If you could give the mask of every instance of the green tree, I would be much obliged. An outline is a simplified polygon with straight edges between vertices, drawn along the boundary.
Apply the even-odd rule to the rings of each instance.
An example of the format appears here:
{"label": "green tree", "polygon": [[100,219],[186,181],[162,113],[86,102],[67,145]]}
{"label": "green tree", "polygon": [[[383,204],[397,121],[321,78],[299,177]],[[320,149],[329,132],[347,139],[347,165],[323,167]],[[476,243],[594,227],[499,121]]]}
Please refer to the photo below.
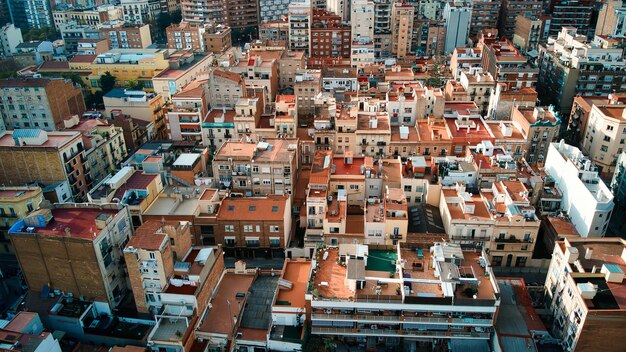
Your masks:
{"label": "green tree", "polygon": [[310,337],[304,346],[303,349],[304,352],[332,352],[336,351],[337,347],[336,343],[332,339],[328,338],[321,338],[317,336],[310,336]]}
{"label": "green tree", "polygon": [[126,82],[126,87],[131,90],[143,90],[144,86],[144,82],[140,81],[138,81],[130,80]]}
{"label": "green tree", "polygon": [[434,60],[434,63],[430,66],[428,71],[429,77],[427,81],[427,85],[431,87],[441,88],[444,84],[443,75],[443,64],[441,58],[437,56]]}
{"label": "green tree", "polygon": [[20,66],[13,58],[10,58],[6,59],[0,60],[0,78],[13,78],[17,77],[17,72],[20,68]]}
{"label": "green tree", "polygon": [[45,41],[43,40],[53,41],[59,38],[59,34],[53,29],[49,27],[43,27],[41,28],[33,28],[22,32],[22,35],[25,42],[34,41]]}
{"label": "green tree", "polygon": [[116,79],[108,70],[105,74],[100,77],[100,86],[102,90],[102,93],[105,94],[107,93],[115,87]]}

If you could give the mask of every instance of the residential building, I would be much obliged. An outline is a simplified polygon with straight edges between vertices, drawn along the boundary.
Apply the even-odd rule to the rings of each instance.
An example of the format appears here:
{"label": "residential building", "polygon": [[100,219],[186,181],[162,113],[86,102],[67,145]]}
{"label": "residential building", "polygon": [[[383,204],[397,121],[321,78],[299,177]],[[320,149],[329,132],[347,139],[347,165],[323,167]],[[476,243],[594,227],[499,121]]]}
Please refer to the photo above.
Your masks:
{"label": "residential building", "polygon": [[[564,114],[569,114],[575,96],[607,95],[613,92],[620,91],[626,86],[626,64],[623,59],[623,49],[617,46],[605,45],[600,37],[595,37],[594,41],[590,42],[573,27],[565,27],[558,33],[558,37],[549,37],[546,45],[540,45],[538,62],[540,71],[537,89],[544,104],[553,104]],[[570,50],[574,47],[578,50]]]}
{"label": "residential building", "polygon": [[482,68],[482,48],[477,47],[471,48],[459,47],[461,48],[455,48],[451,56],[450,61],[450,70],[454,79],[459,80],[461,75],[461,72],[466,71],[470,72],[477,69]]}
{"label": "residential building", "polygon": [[619,322],[623,320],[625,312],[618,298],[623,287],[623,280],[626,258],[626,245],[621,238],[592,239],[566,238],[555,245],[546,280],[544,286],[546,298],[546,305],[553,319],[552,335],[563,343],[564,348],[571,350],[582,350],[598,348],[609,351],[617,351],[621,348],[610,338],[621,335],[625,327],[619,323],[615,324],[607,322]]}
{"label": "residential building", "polygon": [[186,87],[181,91],[172,96],[171,105],[168,109],[166,116],[167,120],[167,138],[176,141],[198,141],[202,140],[201,126],[208,112],[208,103],[205,90],[201,82],[193,82]]}
{"label": "residential building", "polygon": [[61,4],[56,4],[52,13],[52,15],[55,27],[71,21],[73,21],[81,25],[98,26],[109,21],[117,21],[123,19],[123,11],[121,7],[112,5],[103,5],[95,7],[83,6],[72,7]]}
{"label": "residential building", "polygon": [[216,152],[213,158],[213,175],[217,181],[237,192],[248,193],[255,196],[262,195],[285,195],[292,194],[296,179],[295,172],[298,168],[297,145],[297,139],[268,139],[257,144],[229,141],[225,142]]}
{"label": "residential building", "polygon": [[66,201],[72,198],[76,201],[85,199],[88,189],[87,175],[89,174],[83,139],[79,132],[48,132],[38,129],[20,129],[13,131],[8,131],[0,137],[0,164],[3,172],[0,176],[0,184],[15,186],[37,182],[45,186],[54,185],[65,182],[70,186],[67,194],[62,194],[60,201]]}
{"label": "residential building", "polygon": [[588,158],[592,161],[598,172],[604,178],[610,177],[614,173],[618,158],[624,150],[626,142],[626,119],[624,114],[626,110],[623,104],[617,104],[613,100],[609,100],[609,105],[593,104],[589,115],[588,122],[581,145],[583,151]]}
{"label": "residential building", "polygon": [[[267,52],[251,51],[248,55],[240,60],[237,65],[229,68],[229,71],[239,74],[244,78],[247,87],[253,88],[253,90],[260,89],[262,93],[262,99],[267,103],[274,100],[278,90],[278,62],[281,56],[281,52],[275,52],[271,51]],[[256,91],[257,92],[245,95],[253,96],[260,92]]]}
{"label": "residential building", "polygon": [[5,56],[10,56],[17,52],[17,46],[23,42],[22,34],[20,28],[16,28],[14,24],[10,23],[0,28],[0,55]]}
{"label": "residential building", "polygon": [[113,308],[119,304],[127,290],[124,271],[126,266],[121,259],[124,245],[130,238],[133,231],[127,210],[112,204],[99,206],[87,204],[75,204],[65,205],[57,204],[51,209],[44,208],[15,223],[8,231],[24,276],[30,290],[39,292],[44,286],[90,300],[107,303]]}
{"label": "residential building", "polygon": [[178,92],[191,83],[197,80],[204,80],[209,70],[215,59],[215,55],[211,54],[194,53],[190,50],[182,50],[171,55],[169,61],[169,66],[155,75],[152,80],[154,91],[164,97],[165,101],[170,101],[172,95]]}
{"label": "residential building", "polygon": [[138,25],[146,24],[157,20],[159,13],[161,13],[160,0],[121,0],[121,7],[123,11],[123,19],[127,22]]}
{"label": "residential building", "polygon": [[153,137],[153,123],[134,118],[124,114],[120,113],[114,115],[111,122],[114,126],[121,127],[127,150],[133,150],[146,142]]}
{"label": "residential building", "polygon": [[[387,347],[394,346],[405,349],[415,348],[417,344],[431,346],[448,343],[461,349],[469,343],[476,345],[485,345],[492,334],[496,312],[500,303],[498,287],[484,252],[462,251],[460,245],[437,243],[429,249],[416,249],[393,247],[375,250],[359,245],[353,247],[320,249],[316,257],[328,259],[315,262],[306,296],[311,308],[311,334],[336,338],[348,343],[374,345],[382,340]],[[451,328],[455,318],[467,323],[470,316],[473,320],[457,330]],[[406,264],[394,266],[389,264],[388,256]],[[443,272],[445,267],[454,268],[448,280]],[[384,320],[375,317],[384,311],[388,314]],[[457,272],[468,273],[455,278]],[[479,308],[475,302],[482,302]],[[454,306],[450,303],[454,297]],[[433,324],[424,324],[427,320]],[[386,307],[381,307],[384,300]]]}
{"label": "residential building", "polygon": [[456,2],[446,2],[442,15],[445,23],[446,31],[444,50],[444,54],[449,54],[453,52],[456,47],[465,47],[468,41],[471,22],[471,6],[470,2],[458,1]]}
{"label": "residential building", "polygon": [[413,29],[414,7],[409,5],[404,5],[400,3],[394,2],[391,11],[392,11],[391,20],[392,44],[392,50],[391,48],[392,55],[398,58],[403,58],[411,53],[411,49]]}
{"label": "residential building", "polygon": [[11,21],[16,27],[25,30],[33,28],[40,28],[45,27],[52,28],[54,27],[54,23],[52,19],[52,6],[50,2],[37,0],[7,0]]}
{"label": "residential building", "polygon": [[547,37],[556,37],[562,30],[565,27],[575,28],[580,34],[589,38],[593,38],[595,27],[594,18],[597,11],[594,0],[570,0],[560,1],[552,0],[547,3],[547,13],[550,17],[549,27]]}
{"label": "residential building", "polygon": [[311,29],[310,56],[315,57],[337,58],[341,57],[345,58],[349,58],[351,52],[350,48],[351,38],[351,26],[342,21],[341,17],[330,12],[317,9],[313,11]]}
{"label": "residential building", "polygon": [[96,39],[100,39],[100,32],[96,26],[88,25],[80,25],[73,21],[70,21],[57,26],[58,31],[59,31],[64,42],[65,49],[69,53],[76,53],[78,48],[78,42],[85,40]]}
{"label": "residential building", "polygon": [[[264,41],[270,41],[284,43],[286,48],[289,42],[289,31],[290,33],[289,22],[281,20],[282,16],[286,16],[287,12],[288,3],[284,4],[285,9],[284,11],[285,15],[278,16],[278,19],[267,22],[263,20],[264,12],[265,12],[263,2],[262,0],[260,7],[260,20],[261,22],[259,26],[259,40]],[[286,2],[283,0],[275,0],[275,2]],[[280,7],[278,4],[274,7],[278,8]],[[273,14],[272,17],[276,17]]]}
{"label": "residential building", "polygon": [[95,119],[86,119],[79,121],[76,116],[70,125],[69,123],[66,130],[78,131],[82,133],[85,144],[85,156],[87,160],[88,169],[87,182],[90,190],[118,167],[127,155],[127,149],[121,128],[115,126],[107,120]]}
{"label": "residential building", "polygon": [[165,136],[166,123],[165,118],[165,110],[162,108],[166,105],[163,97],[159,94],[151,93],[147,93],[141,90],[129,90],[121,88],[115,88],[105,94],[103,98],[106,116],[112,116],[119,112],[123,113],[144,121],[153,123],[154,132],[156,136]]}
{"label": "residential building", "polygon": [[471,0],[471,16],[469,37],[474,39],[478,38],[479,32],[483,32],[497,28],[499,18],[501,11],[502,1],[496,0]]}
{"label": "residential building", "polygon": [[13,56],[20,66],[24,67],[33,65],[38,66],[47,61],[52,61],[55,54],[55,50],[53,44],[48,41],[32,41],[30,42],[21,43],[16,46],[16,52]]}
{"label": "residential building", "polygon": [[38,313],[34,312],[20,311],[12,318],[7,320],[7,324],[4,328],[0,329],[0,334],[4,335],[3,340],[4,349],[19,350],[25,344],[37,351],[58,352],[62,351],[58,340],[50,331],[44,331],[44,326],[40,318]]}
{"label": "residential building", "polygon": [[622,151],[622,153],[618,157],[616,165],[614,174],[613,174],[610,186],[614,196],[614,200],[616,204],[621,205],[626,204],[626,165],[626,151]]}
{"label": "residential building", "polygon": [[514,40],[514,34],[516,30],[517,22],[525,17],[528,18],[538,18],[542,13],[542,2],[535,0],[504,0],[502,4],[497,28],[500,35],[504,36],[510,40]]}
{"label": "residential building", "polygon": [[529,52],[538,49],[539,42],[542,38],[543,25],[544,21],[538,17],[533,17],[529,14],[521,14],[517,16],[515,24],[515,29],[512,40],[513,44],[517,46],[522,52]]}
{"label": "residential building", "polygon": [[285,50],[282,54],[279,60],[279,88],[282,89],[289,87],[293,88],[297,71],[300,70],[305,69],[306,67],[305,55],[303,51],[298,51],[296,52],[288,50]]}
{"label": "residential building", "polygon": [[315,102],[314,98],[322,91],[322,74],[321,70],[297,70],[295,76],[293,87],[294,87],[294,93],[297,99],[297,107],[299,120],[303,123],[312,119],[315,108]]}
{"label": "residential building", "polygon": [[107,72],[109,72],[116,77],[116,83],[121,86],[127,85],[127,81],[134,81],[143,84],[144,89],[149,90],[153,90],[152,78],[169,67],[170,65],[169,61],[171,52],[167,49],[113,49],[97,56],[88,67],[92,72],[88,77],[90,81],[92,91],[99,89],[99,78]]}
{"label": "residential building", "polygon": [[258,2],[254,0],[232,0],[228,1],[225,1],[226,15],[226,23],[230,28],[232,32],[232,37],[236,43],[241,44],[247,43],[258,37],[259,13]]}
{"label": "residential building", "polygon": [[545,172],[555,181],[555,186],[562,195],[561,210],[565,211],[581,237],[603,237],[606,232],[614,205],[613,196],[610,190],[599,177],[597,169],[590,160],[583,155],[582,151],[575,147],[566,144],[562,141],[550,144],[545,165]]}
{"label": "residential building", "polygon": [[204,45],[204,50],[209,53],[220,54],[226,51],[232,47],[232,31],[229,27],[225,25],[205,24],[204,27],[203,39]]}
{"label": "residential building", "polygon": [[534,88],[538,78],[539,69],[532,64],[515,48],[511,42],[506,39],[502,41],[495,41],[494,43],[483,46],[482,62],[483,70],[491,74],[497,83],[502,83],[507,85],[508,89],[517,90],[524,88]]}
{"label": "residential building", "polygon": [[207,23],[214,22],[218,24],[226,24],[226,5],[223,1],[209,0],[192,1],[190,0],[181,0],[180,5],[182,16],[182,20],[185,22],[200,23]]}
{"label": "residential building", "polygon": [[266,197],[229,197],[224,199],[217,214],[217,224],[215,228],[215,235],[216,243],[221,243],[226,255],[231,256],[251,258],[258,257],[284,257],[284,248],[290,245],[292,229],[291,204],[289,195],[271,195]]}
{"label": "residential building", "polygon": [[[261,28],[263,28],[262,24],[266,24],[275,23],[282,20],[288,13],[288,9],[289,1],[281,0],[259,0],[259,24],[261,24]],[[263,39],[262,35],[260,38]]]}
{"label": "residential building", "polygon": [[210,94],[210,102],[212,107],[217,108],[224,108],[233,109],[239,100],[245,96],[245,79],[240,75],[233,72],[216,69],[209,73],[208,89]]}
{"label": "residential building", "polygon": [[201,126],[202,130],[202,137],[203,145],[208,147],[212,151],[218,150],[226,142],[233,138],[235,130],[235,125],[234,121],[235,113],[234,109],[219,108],[211,110],[203,121]]}
{"label": "residential building", "polygon": [[8,230],[18,221],[26,217],[33,212],[39,209],[40,205],[44,199],[43,193],[41,188],[37,186],[19,186],[11,187],[5,186],[0,188],[0,243],[2,246],[0,252],[5,253],[11,253],[12,251],[8,234]]}
{"label": "residential building", "polygon": [[122,21],[112,22],[114,21],[108,21],[99,26],[101,38],[105,38],[109,44],[110,49],[144,49],[152,45],[152,38],[150,32],[150,28],[148,24],[132,24]]}
{"label": "residential building", "polygon": [[511,119],[515,125],[519,128],[526,142],[524,147],[525,153],[524,158],[529,164],[544,163],[546,159],[550,143],[554,142],[559,135],[561,127],[561,120],[551,107],[524,107],[520,106],[514,107],[511,115]]}
{"label": "residential building", "polygon": [[310,55],[310,39],[312,23],[312,9],[310,0],[298,0],[289,2],[288,15],[289,29],[289,45],[288,49],[294,51],[304,51],[306,55]]}
{"label": "residential building", "polygon": [[37,78],[17,79],[0,79],[0,87],[4,89],[0,90],[0,109],[6,129],[29,128],[37,128],[47,131],[61,130],[65,128],[64,121],[75,115],[81,116],[85,110],[85,105],[81,89],[75,86],[71,80],[59,79]]}
{"label": "residential building", "polygon": [[626,28],[624,28],[624,20],[626,20],[626,8],[622,1],[611,0],[604,2],[598,15],[595,31],[595,35],[602,36],[613,36],[618,37],[626,35]]}
{"label": "residential building", "polygon": [[375,12],[375,3],[370,0],[354,0],[351,5],[351,30],[352,42],[373,42],[374,38],[374,25],[373,27]]}

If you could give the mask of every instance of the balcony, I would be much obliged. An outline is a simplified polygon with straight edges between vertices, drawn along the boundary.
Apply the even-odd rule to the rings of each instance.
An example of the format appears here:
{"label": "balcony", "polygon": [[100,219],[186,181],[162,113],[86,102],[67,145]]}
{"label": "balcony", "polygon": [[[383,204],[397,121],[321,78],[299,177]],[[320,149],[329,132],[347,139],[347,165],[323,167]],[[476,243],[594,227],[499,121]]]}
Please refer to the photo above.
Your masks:
{"label": "balcony", "polygon": [[403,329],[399,330],[391,329],[367,329],[349,328],[327,327],[319,327],[313,326],[311,331],[313,334],[344,335],[371,336],[382,336],[413,337],[424,337],[447,338],[466,338],[489,339],[491,334],[487,332],[448,331],[428,331]]}
{"label": "balcony", "polygon": [[513,236],[512,236],[508,238],[494,238],[494,242],[501,243],[532,243],[533,241],[533,239],[532,238],[524,239],[520,239],[516,238]]}

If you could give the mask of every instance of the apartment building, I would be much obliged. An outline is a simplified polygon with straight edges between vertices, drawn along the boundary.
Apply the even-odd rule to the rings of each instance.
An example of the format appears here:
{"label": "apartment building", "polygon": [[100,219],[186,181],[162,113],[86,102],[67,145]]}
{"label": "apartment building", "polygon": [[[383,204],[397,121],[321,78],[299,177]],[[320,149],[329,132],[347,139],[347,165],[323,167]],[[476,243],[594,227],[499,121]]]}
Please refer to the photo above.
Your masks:
{"label": "apartment building", "polygon": [[0,187],[0,243],[2,246],[0,252],[5,253],[11,253],[13,249],[9,246],[10,242],[8,234],[8,230],[18,221],[26,217],[33,212],[37,210],[44,199],[43,193],[41,188],[37,186],[18,186],[12,187],[8,186]]}
{"label": "apartment building", "polygon": [[[262,0],[261,5],[260,18],[261,22],[259,26],[259,40],[263,42],[269,41],[273,42],[284,43],[284,46],[287,47],[289,40],[289,31],[290,33],[289,22],[281,20],[282,16],[277,16],[280,18],[278,19],[267,22],[263,20],[264,13],[263,6],[263,2]],[[284,4],[285,10],[285,14],[287,13],[287,9],[288,3]],[[274,0],[277,2],[281,2],[286,0]],[[280,6],[275,6],[278,8]]]}
{"label": "apartment building", "polygon": [[290,243],[292,230],[291,205],[290,197],[286,195],[271,195],[266,197],[232,197],[224,199],[217,214],[217,224],[215,228],[215,235],[216,243],[222,243],[226,255],[246,258],[265,257],[284,257],[284,250]]}
{"label": "apartment building", "polygon": [[562,342],[564,347],[569,350],[583,350],[600,348],[609,351],[617,351],[622,348],[613,339],[623,333],[624,327],[625,311],[618,298],[623,287],[623,282],[626,259],[626,245],[622,239],[617,238],[595,239],[566,238],[555,245],[544,288],[545,290],[547,306],[554,320],[552,331],[553,336]]}
{"label": "apartment building", "polygon": [[45,27],[52,28],[54,27],[54,23],[52,19],[52,6],[49,1],[29,0],[18,1],[12,0],[7,1],[11,20],[10,21],[17,27],[26,30],[34,28],[40,28]]}
{"label": "apartment building", "polygon": [[160,0],[121,0],[120,4],[123,12],[124,20],[133,24],[139,24],[137,25],[147,24],[158,19],[159,14],[161,11]]}
{"label": "apartment building", "polygon": [[485,32],[497,28],[499,18],[501,11],[502,2],[498,0],[475,0],[471,2],[471,15],[469,36],[475,40],[478,36],[479,32]]}
{"label": "apartment building", "polygon": [[476,47],[472,48],[458,47],[460,48],[455,48],[451,56],[449,68],[452,73],[453,78],[457,80],[460,79],[461,72],[466,71],[471,71],[477,68],[482,68],[482,48]]}
{"label": "apartment building", "polygon": [[85,199],[88,189],[87,175],[89,174],[84,143],[80,132],[48,132],[38,129],[19,129],[14,131],[8,131],[0,137],[0,165],[2,165],[2,174],[0,174],[0,183],[12,186],[22,185],[37,182],[47,186],[56,185],[60,183],[67,183],[69,191],[61,196],[61,201],[66,201],[72,198],[76,201]]}
{"label": "apartment building", "polygon": [[[273,101],[278,91],[278,71],[279,61],[281,53],[269,51],[253,51],[238,61],[238,64],[229,68],[230,71],[238,74],[245,79],[246,86],[256,89],[259,88],[264,91],[263,96],[267,102]],[[256,94],[246,94],[252,96]]]}
{"label": "apartment building", "polygon": [[496,83],[493,77],[488,73],[481,73],[477,72],[473,73],[464,70],[459,77],[459,83],[467,95],[467,101],[471,101],[475,103],[483,116],[487,116],[488,113],[490,100],[495,90]]}
{"label": "apartment building", "polygon": [[115,126],[107,120],[95,119],[87,119],[79,121],[76,116],[66,130],[81,132],[85,145],[85,150],[86,164],[88,167],[88,173],[86,179],[88,185],[88,189],[91,189],[119,166],[123,160],[127,155],[127,149],[123,135],[122,128]]}
{"label": "apartment building", "polygon": [[72,21],[82,25],[98,26],[108,21],[115,21],[123,18],[123,11],[121,7],[110,5],[105,5],[94,7],[73,7],[63,6],[63,4],[57,4],[52,12],[52,17],[56,28],[63,24]]}
{"label": "apartment building", "polygon": [[535,15],[529,14],[519,14],[516,19],[514,32],[512,40],[513,44],[520,48],[521,52],[529,52],[538,49],[539,43],[542,38],[544,23],[543,19]]}
{"label": "apartment building", "polygon": [[232,38],[239,44],[244,44],[249,42],[254,38],[258,38],[259,13],[258,2],[253,0],[233,0],[224,2],[226,10],[225,17],[227,25],[232,29]]}
{"label": "apartment building", "polygon": [[589,0],[570,0],[560,1],[552,0],[547,3],[547,13],[550,17],[550,23],[547,35],[549,37],[556,37],[563,27],[568,27],[577,29],[581,34],[590,38],[593,36],[594,29],[594,14],[597,10],[593,1]]}
{"label": "apartment building", "polygon": [[152,160],[158,157],[154,156],[150,159],[146,158],[144,172],[140,172],[129,166],[122,167],[120,171],[109,175],[97,184],[93,186],[88,194],[88,200],[90,203],[105,204],[112,203],[115,198],[119,203],[126,206],[129,211],[133,226],[137,227],[142,224],[142,215],[157,197],[164,187],[159,170],[153,170],[149,165],[158,163]]}
{"label": "apartment building", "polygon": [[[377,59],[382,59],[390,57],[392,44],[391,31],[391,11],[393,2],[390,0],[381,0],[377,1],[374,1],[375,5],[374,10],[374,37],[372,41],[365,39],[360,42],[363,46],[359,49],[363,50],[367,49],[371,50],[371,54]],[[355,45],[353,43],[353,50]],[[372,57],[372,62],[374,61]]]}
{"label": "apartment building", "polygon": [[295,80],[296,73],[298,70],[305,69],[307,66],[305,59],[305,55],[303,51],[293,52],[295,51],[285,50],[279,60],[279,85],[280,89],[283,89],[289,87],[293,88]]}
{"label": "apartment building", "polygon": [[204,24],[204,33],[202,34],[204,45],[204,50],[209,53],[219,54],[224,52],[232,47],[232,32],[231,28],[225,25],[217,24]]}
{"label": "apartment building", "polygon": [[185,22],[200,23],[205,23],[214,22],[220,24],[226,24],[226,5],[223,1],[215,0],[181,0],[180,5],[182,16],[182,20]]}
{"label": "apartment building", "polygon": [[597,169],[588,158],[583,155],[582,151],[575,147],[566,144],[562,141],[550,144],[545,165],[545,172],[555,181],[555,186],[562,194],[561,210],[565,211],[570,217],[572,223],[581,237],[603,237],[606,231],[613,208],[613,196],[610,190],[600,178]]}
{"label": "apartment building", "polygon": [[214,54],[194,53],[190,50],[183,50],[176,52],[169,57],[169,67],[156,74],[152,79],[154,92],[158,93],[163,96],[166,101],[170,100],[171,96],[197,79],[201,80],[205,79],[208,72],[215,59]]}
{"label": "apartment building", "polygon": [[202,124],[208,113],[208,103],[204,87],[202,81],[197,81],[190,84],[181,91],[173,95],[171,100],[171,104],[167,110],[166,118],[167,122],[167,131],[168,139],[179,141],[202,141]]}
{"label": "apartment building", "polygon": [[64,129],[64,121],[74,115],[82,115],[85,110],[85,105],[81,89],[75,86],[71,80],[40,78],[28,78],[26,79],[6,79],[0,80],[0,109],[4,124],[6,129],[25,128],[39,128],[49,132]]}
{"label": "apartment building", "polygon": [[561,127],[561,120],[551,107],[526,107],[521,106],[514,107],[511,115],[511,119],[521,132],[526,141],[524,158],[530,164],[541,163],[545,162],[550,143],[554,142],[559,134]]}
{"label": "apartment building", "polygon": [[376,6],[374,2],[370,0],[354,0],[351,5],[351,30],[352,42],[362,42],[364,43],[373,42],[374,38],[374,27],[372,24],[374,23],[375,7]]}
{"label": "apartment building", "polygon": [[505,36],[508,40],[513,40],[517,24],[518,26],[519,17],[538,18],[542,13],[542,2],[535,0],[504,0],[502,3],[497,28],[500,35]]}
{"label": "apartment building", "polygon": [[[586,36],[581,34],[573,27],[565,27],[555,36],[548,37],[548,44],[539,46],[539,55],[538,62],[540,71],[537,89],[545,102],[555,105],[564,114],[570,114],[575,95],[589,96],[596,95],[607,95],[613,92],[620,91],[626,86],[626,64],[623,59],[623,48],[613,45],[596,36],[592,42],[588,42]],[[577,48],[572,51],[568,48]]]}
{"label": "apartment building", "polygon": [[297,139],[267,139],[259,144],[227,141],[217,150],[213,159],[213,175],[220,183],[230,187],[236,192],[243,192],[254,196],[275,194],[282,195],[292,194],[296,179],[295,177],[298,166]]}
{"label": "apartment building", "polygon": [[482,62],[483,71],[490,74],[495,79],[497,83],[506,85],[508,90],[513,90],[517,91],[523,88],[534,88],[538,78],[539,70],[536,66],[528,61],[513,45],[508,39],[503,40],[497,40],[490,44],[483,45]]}
{"label": "apartment building", "polygon": [[322,90],[322,74],[321,70],[302,69],[304,70],[297,70],[295,74],[295,79],[293,85],[294,89],[294,93],[297,99],[297,111],[299,119],[302,123],[307,123],[313,116],[315,108],[315,98]]}
{"label": "apartment building", "polygon": [[0,55],[5,56],[10,56],[17,52],[17,46],[23,42],[22,34],[20,28],[16,28],[14,24],[7,24],[0,29]]}
{"label": "apartment building", "polygon": [[105,115],[112,116],[118,112],[124,113],[136,118],[153,124],[154,134],[157,136],[164,136],[166,128],[165,111],[163,108],[165,106],[165,102],[163,98],[160,94],[148,93],[142,90],[129,90],[121,88],[115,88],[104,95],[103,99],[105,107]]}
{"label": "apartment building", "polygon": [[[288,10],[289,0],[259,0],[259,24],[261,24],[261,31],[263,31],[263,24],[277,23],[279,21],[283,20],[284,16],[288,15]],[[259,37],[263,40],[263,35]]]}
{"label": "apartment building", "polygon": [[210,95],[211,106],[215,108],[222,108],[233,109],[238,101],[245,95],[245,80],[238,74],[233,72],[216,69],[210,72],[209,75],[208,88]]}
{"label": "apartment building", "polygon": [[479,194],[474,194],[467,192],[465,184],[458,183],[451,187],[446,187],[441,189],[439,209],[446,233],[453,242],[465,245],[470,245],[479,248],[488,248],[494,235],[494,228],[495,222],[483,197]]}
{"label": "apartment building", "polygon": [[394,2],[391,11],[391,22],[392,44],[391,53],[398,58],[402,58],[410,54],[411,52],[413,29],[414,7],[409,5],[404,5],[400,3]]}
{"label": "apartment building", "polygon": [[288,49],[294,51],[304,51],[306,55],[310,55],[310,37],[312,25],[312,9],[310,0],[300,0],[296,1],[290,1],[288,9],[289,37],[289,45]]}
{"label": "apartment building", "polygon": [[595,35],[604,36],[622,36],[626,34],[626,28],[624,28],[623,24],[626,17],[626,8],[623,3],[624,2],[612,0],[613,1],[607,1],[602,5],[598,15],[595,31]]}
{"label": "apartment building", "polygon": [[465,47],[468,41],[470,32],[472,8],[470,2],[458,1],[455,2],[448,2],[446,3],[442,14],[446,29],[444,50],[444,54],[449,54],[453,52],[456,47]]}
{"label": "apartment building", "polygon": [[221,108],[217,108],[210,111],[202,123],[202,135],[203,145],[207,146],[213,151],[219,149],[225,142],[230,140],[235,134],[235,125],[234,121],[235,115],[235,111],[231,109]]}
{"label": "apartment building", "polygon": [[117,85],[122,86],[126,85],[128,81],[135,81],[143,84],[143,88],[149,91],[153,90],[152,78],[169,67],[170,51],[167,49],[113,49],[105,53],[98,55],[88,68],[92,72],[88,77],[90,82],[92,91],[99,89],[99,80],[101,76],[108,72],[115,76]]}
{"label": "apartment building", "polygon": [[[362,245],[343,245],[339,248],[321,249],[315,254],[316,258],[327,258],[315,261],[306,298],[311,308],[311,334],[335,338],[345,342],[366,347],[382,343],[386,346],[408,350],[421,346],[433,346],[448,343],[461,349],[469,343],[476,345],[485,345],[492,334],[495,316],[500,304],[498,287],[484,252],[463,251],[459,245],[447,243],[436,243],[430,248],[403,248],[399,246],[389,246],[385,249],[372,249]],[[391,264],[384,258],[394,258],[397,264]]]}
{"label": "apartment building", "polygon": [[619,156],[616,164],[615,171],[612,177],[610,185],[614,196],[615,203],[621,205],[626,203],[626,164],[626,151],[623,151]]}
{"label": "apartment building", "polygon": [[125,265],[121,259],[124,245],[130,239],[132,232],[129,215],[125,209],[112,204],[99,206],[87,204],[75,204],[63,205],[59,204],[50,209],[42,209],[15,223],[9,230],[9,235],[21,268],[30,290],[39,292],[44,286],[90,300],[108,303],[113,308],[119,304],[127,290],[124,271]]}
{"label": "apartment building", "polygon": [[342,21],[341,17],[325,10],[315,9],[312,15],[310,51],[310,56],[314,57],[333,58],[349,58],[351,51],[351,26]]}
{"label": "apartment building", "polygon": [[152,45],[152,38],[150,32],[150,27],[148,24],[138,25],[131,24],[123,21],[109,21],[99,25],[100,37],[106,39],[109,44],[110,49],[144,49]]}
{"label": "apartment building", "polygon": [[614,173],[618,158],[624,149],[626,141],[626,120],[624,119],[626,108],[621,104],[616,104],[616,100],[610,100],[608,105],[593,104],[589,115],[588,122],[581,146],[584,153],[593,163],[596,167],[599,174],[605,177]]}

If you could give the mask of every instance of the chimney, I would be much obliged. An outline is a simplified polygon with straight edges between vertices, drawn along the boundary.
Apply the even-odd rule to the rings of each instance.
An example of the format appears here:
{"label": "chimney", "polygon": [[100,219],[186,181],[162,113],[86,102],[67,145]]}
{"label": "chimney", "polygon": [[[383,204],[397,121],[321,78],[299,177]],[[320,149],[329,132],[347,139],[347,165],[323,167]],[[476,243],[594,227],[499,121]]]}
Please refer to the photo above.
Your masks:
{"label": "chimney", "polygon": [[593,248],[590,247],[586,248],[584,259],[585,258],[586,260],[590,260],[592,256],[593,250]]}

